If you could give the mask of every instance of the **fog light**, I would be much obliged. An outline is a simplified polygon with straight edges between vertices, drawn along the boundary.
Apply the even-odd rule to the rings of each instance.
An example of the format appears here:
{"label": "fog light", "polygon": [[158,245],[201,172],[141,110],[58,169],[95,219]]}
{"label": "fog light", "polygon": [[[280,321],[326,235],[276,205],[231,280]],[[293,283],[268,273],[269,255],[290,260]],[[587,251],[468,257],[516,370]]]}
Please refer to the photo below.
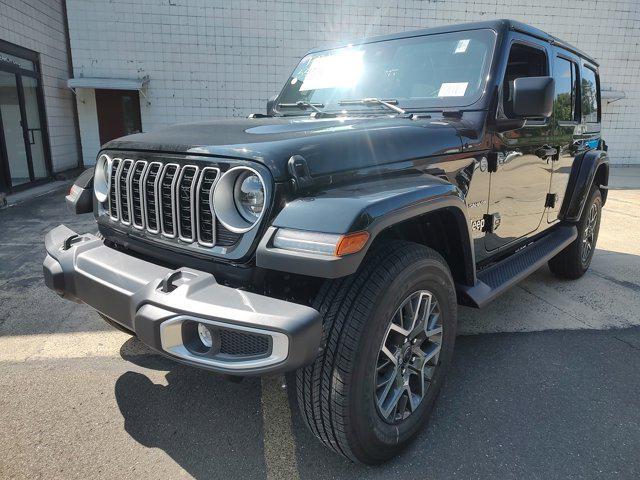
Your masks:
{"label": "fog light", "polygon": [[210,329],[206,325],[202,323],[198,323],[197,331],[198,331],[199,338],[202,343],[205,347],[210,348],[213,346],[213,342],[212,335]]}

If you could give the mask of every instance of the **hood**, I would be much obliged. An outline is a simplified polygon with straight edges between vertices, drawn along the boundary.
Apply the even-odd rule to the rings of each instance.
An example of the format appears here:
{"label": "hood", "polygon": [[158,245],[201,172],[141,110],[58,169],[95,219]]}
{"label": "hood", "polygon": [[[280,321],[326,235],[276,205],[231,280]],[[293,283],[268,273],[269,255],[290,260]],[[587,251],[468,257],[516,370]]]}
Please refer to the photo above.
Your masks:
{"label": "hood", "polygon": [[317,119],[306,117],[278,117],[233,119],[208,122],[175,125],[152,132],[136,134],[110,141],[104,148],[130,150],[149,150],[153,151],[217,156],[246,159],[262,163],[269,168],[277,182],[288,178],[287,161],[293,155],[301,155],[306,159],[311,175],[322,175],[425,157],[460,150],[462,141],[455,127],[445,121],[428,119],[416,120],[386,116],[364,117]]}

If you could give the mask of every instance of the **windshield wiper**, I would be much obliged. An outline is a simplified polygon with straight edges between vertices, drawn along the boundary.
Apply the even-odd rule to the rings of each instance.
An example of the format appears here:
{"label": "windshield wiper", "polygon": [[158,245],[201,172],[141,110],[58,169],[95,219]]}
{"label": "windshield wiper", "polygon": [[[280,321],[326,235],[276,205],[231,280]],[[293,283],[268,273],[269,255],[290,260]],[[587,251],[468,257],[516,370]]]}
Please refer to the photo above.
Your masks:
{"label": "windshield wiper", "polygon": [[315,104],[305,101],[300,101],[293,103],[279,103],[278,106],[280,108],[291,108],[296,107],[302,110],[306,110],[310,108],[319,113],[324,113],[319,109],[324,108],[324,104],[320,103],[315,103]]}
{"label": "windshield wiper", "polygon": [[357,100],[344,100],[339,102],[340,105],[381,105],[401,114],[405,114],[407,112],[405,110],[397,106],[397,100],[383,100],[376,98],[364,98]]}

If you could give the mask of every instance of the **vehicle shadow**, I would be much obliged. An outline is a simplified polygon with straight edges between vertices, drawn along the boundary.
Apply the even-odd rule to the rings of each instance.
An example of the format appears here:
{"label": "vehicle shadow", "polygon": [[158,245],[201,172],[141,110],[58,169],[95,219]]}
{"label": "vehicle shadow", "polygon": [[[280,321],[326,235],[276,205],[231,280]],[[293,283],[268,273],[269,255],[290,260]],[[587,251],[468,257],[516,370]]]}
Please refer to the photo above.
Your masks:
{"label": "vehicle shadow", "polygon": [[[621,330],[599,331],[590,330],[473,335],[459,337],[454,364],[428,425],[405,451],[387,463],[373,468],[354,464],[323,447],[306,428],[298,411],[293,387],[288,389],[297,469],[301,479],[406,478],[593,478],[596,471],[607,477],[618,471],[625,478],[636,478],[640,440],[636,431],[640,422],[640,384],[628,381],[640,367],[640,327]],[[266,478],[260,381],[256,378],[234,383],[199,370],[178,365],[157,355],[131,355],[130,351],[141,351],[132,338],[122,348],[122,357],[145,369],[165,372],[166,385],[155,383],[144,373],[129,370],[116,381],[115,393],[127,433],[144,446],[161,449],[195,478]],[[602,438],[616,439],[603,445]],[[588,358],[598,358],[598,362],[584,362]]]}
{"label": "vehicle shadow", "polygon": [[[454,364],[428,425],[406,451],[384,465],[371,467],[353,464],[323,447],[306,428],[298,411],[293,387],[288,389],[297,469],[301,478],[334,479],[408,477],[433,478],[543,478],[592,478],[593,472],[633,474],[638,464],[640,412],[640,384],[629,381],[640,368],[640,326],[631,329],[602,331],[590,330],[471,335],[458,338]],[[141,355],[137,340],[131,338],[121,348],[122,357],[138,366],[120,376],[115,385],[115,394],[127,434],[144,446],[161,449],[195,478],[266,478],[260,380],[249,378],[238,384],[190,367],[185,367],[151,353]],[[155,383],[149,377],[164,371],[166,384]],[[615,438],[615,442],[603,445],[602,438]],[[598,362],[584,361],[598,357]]]}
{"label": "vehicle shadow", "polygon": [[166,385],[155,383],[145,374],[134,371],[128,371],[119,377],[115,385],[115,395],[118,406],[124,418],[124,428],[131,437],[146,447],[161,449],[196,479],[213,478],[265,478],[265,467],[262,446],[262,421],[260,401],[260,379],[247,379],[241,383],[235,383],[201,370],[184,366],[153,353],[141,354],[140,342],[133,338],[124,343],[119,353],[124,359],[146,369],[167,372],[165,376]]}
{"label": "vehicle shadow", "polygon": [[[503,301],[485,311],[481,320],[495,322],[488,332],[458,336],[453,365],[429,423],[408,450],[382,466],[369,467],[353,464],[323,447],[307,429],[297,409],[294,387],[288,389],[297,468],[301,478],[325,479],[382,478],[581,478],[606,477],[618,474],[625,478],[639,478],[640,452],[640,386],[637,373],[640,369],[640,327],[593,330],[547,330],[571,313],[548,305],[559,298],[586,303],[579,314],[582,320],[599,317],[608,328],[637,324],[637,297],[640,287],[637,274],[640,256],[599,249],[590,272],[578,282],[555,281],[547,269],[542,269],[522,284],[527,290],[506,294]],[[129,339],[120,350],[121,357],[135,365],[115,383],[115,395],[128,435],[144,446],[161,449],[194,478],[266,478],[260,378],[248,378],[239,384],[194,368],[185,367],[152,352],[135,339]],[[537,318],[542,331],[522,333],[491,333],[492,328],[513,325],[499,321],[504,316],[529,325]],[[468,326],[475,315],[475,311],[463,313]],[[592,295],[605,290],[607,295]]]}

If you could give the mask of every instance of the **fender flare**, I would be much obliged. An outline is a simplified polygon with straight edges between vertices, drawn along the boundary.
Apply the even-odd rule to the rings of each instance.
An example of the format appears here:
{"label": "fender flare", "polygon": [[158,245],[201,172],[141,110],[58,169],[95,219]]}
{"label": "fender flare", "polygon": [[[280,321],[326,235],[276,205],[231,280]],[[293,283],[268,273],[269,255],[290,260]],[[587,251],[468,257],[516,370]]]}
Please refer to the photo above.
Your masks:
{"label": "fender flare", "polygon": [[65,202],[68,210],[74,214],[82,214],[94,212],[93,179],[94,181],[94,167],[90,167],[80,174],[78,178],[74,182],[73,186],[69,194],[65,198]]}
{"label": "fender flare", "polygon": [[602,186],[606,186],[608,183],[610,161],[607,152],[602,150],[590,150],[577,156],[573,164],[567,187],[567,193],[563,202],[560,216],[562,220],[569,222],[575,222],[579,220],[586,202],[597,172],[603,164],[606,171],[605,176],[605,181]]}
{"label": "fender flare", "polygon": [[[387,228],[407,220],[437,211],[447,210],[454,215],[463,245],[461,249],[463,257],[465,276],[464,283],[475,283],[475,259],[465,200],[460,189],[447,181],[427,174],[420,174],[339,187],[320,193],[315,196],[299,198],[287,204],[277,216],[263,237],[256,252],[256,264],[260,267],[292,273],[327,278],[336,278],[355,273],[377,236]],[[273,246],[273,238],[279,227],[323,233],[345,234],[366,230],[371,236],[362,251],[342,257],[336,257],[284,250]]]}

